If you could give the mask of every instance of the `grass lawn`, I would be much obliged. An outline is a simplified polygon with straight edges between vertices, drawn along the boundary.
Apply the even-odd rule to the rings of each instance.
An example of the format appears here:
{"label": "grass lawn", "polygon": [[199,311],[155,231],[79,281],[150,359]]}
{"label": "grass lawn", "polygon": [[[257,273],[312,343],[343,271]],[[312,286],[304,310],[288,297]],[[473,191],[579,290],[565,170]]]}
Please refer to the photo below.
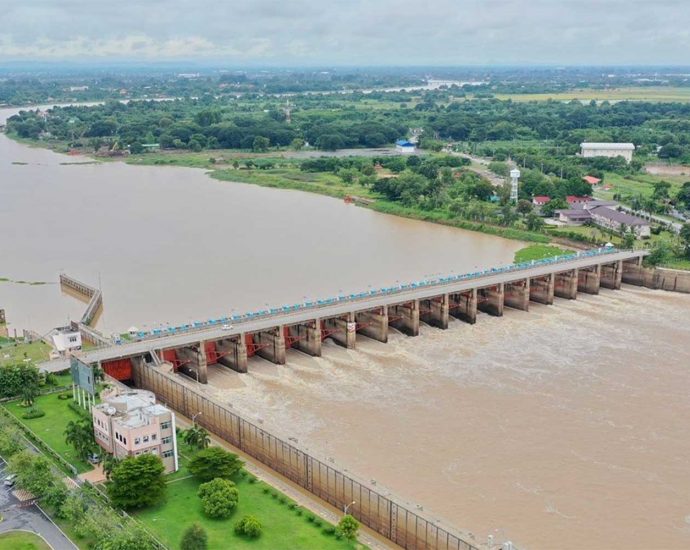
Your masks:
{"label": "grass lawn", "polygon": [[69,421],[80,419],[79,415],[68,406],[72,399],[62,400],[58,399],[58,394],[42,395],[36,399],[36,406],[46,413],[43,417],[32,419],[23,419],[22,415],[26,409],[20,405],[19,400],[3,404],[6,409],[39,437],[50,447],[68,462],[76,467],[80,473],[90,470],[91,466],[78,458],[73,448],[64,442],[64,431]]}
{"label": "grass lawn", "polygon": [[23,531],[11,531],[0,535],[0,550],[50,550],[51,547],[42,539],[38,536],[32,533]]}
{"label": "grass lawn", "polygon": [[571,253],[571,251],[559,248],[559,247],[547,245],[535,244],[519,250],[515,253],[515,263],[527,262]]}
{"label": "grass lawn", "polygon": [[50,347],[42,341],[26,344],[19,342],[15,345],[14,343],[4,343],[0,349],[0,367],[5,365],[12,364],[21,363],[28,358],[34,363],[46,360],[49,358]]}
{"label": "grass lawn", "polygon": [[[239,505],[228,520],[209,519],[203,514],[197,493],[200,482],[195,478],[180,478],[168,483],[166,501],[160,505],[136,513],[135,517],[143,523],[164,543],[172,549],[178,548],[183,533],[192,523],[197,522],[208,532],[210,550],[251,548],[272,550],[278,548],[301,549],[344,549],[362,547],[353,542],[336,539],[334,535],[327,535],[322,532],[327,525],[325,521],[319,528],[307,518],[313,514],[303,509],[301,515],[287,506],[292,502],[262,482],[249,483],[248,479],[238,476],[235,480],[240,493]],[[236,536],[233,530],[234,524],[246,514],[257,516],[263,527],[262,536],[252,540]],[[274,499],[272,493],[279,495]],[[286,502],[280,502],[281,496]]]}

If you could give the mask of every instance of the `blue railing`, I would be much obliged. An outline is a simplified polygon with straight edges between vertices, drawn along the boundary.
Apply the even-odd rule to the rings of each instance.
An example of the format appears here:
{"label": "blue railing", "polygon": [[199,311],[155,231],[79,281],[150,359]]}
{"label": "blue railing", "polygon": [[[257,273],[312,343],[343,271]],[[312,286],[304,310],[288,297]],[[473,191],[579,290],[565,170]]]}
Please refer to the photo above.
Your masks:
{"label": "blue railing", "polygon": [[479,278],[504,273],[515,272],[541,266],[563,263],[583,258],[600,256],[620,252],[614,246],[595,249],[513,264],[464,274],[443,276],[431,279],[425,279],[357,293],[341,294],[336,296],[308,301],[302,303],[268,308],[242,314],[222,317],[165,328],[157,328],[147,332],[139,331],[136,336],[140,339],[150,339],[232,324],[237,324],[269,317],[280,314],[291,313],[320,308],[346,302],[353,302],[379,296],[385,296],[415,289],[445,285],[451,283]]}

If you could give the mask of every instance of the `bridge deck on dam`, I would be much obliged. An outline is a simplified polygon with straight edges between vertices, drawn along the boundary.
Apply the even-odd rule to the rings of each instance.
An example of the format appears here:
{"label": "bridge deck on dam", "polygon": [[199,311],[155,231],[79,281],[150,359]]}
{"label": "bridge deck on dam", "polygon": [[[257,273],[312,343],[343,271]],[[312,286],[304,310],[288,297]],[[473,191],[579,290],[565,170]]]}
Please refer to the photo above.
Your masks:
{"label": "bridge deck on dam", "polygon": [[[363,313],[385,307],[393,307],[418,300],[424,300],[471,291],[511,285],[522,281],[541,278],[558,274],[635,260],[640,261],[647,251],[624,251],[612,249],[600,249],[547,261],[490,270],[477,274],[449,277],[389,289],[384,293],[334,300],[303,307],[296,311],[282,312],[235,321],[230,328],[217,325],[170,335],[85,351],[79,356],[84,362],[91,363],[141,356],[154,350],[175,349],[196,345],[204,341],[214,341],[238,338],[245,334],[259,333],[279,327],[298,325],[320,319],[331,319],[350,314]],[[42,367],[50,371],[68,368],[67,361],[45,362]],[[510,303],[506,300],[506,306],[521,307]],[[392,316],[391,324],[400,317]],[[599,288],[598,278],[595,291]],[[545,303],[550,303],[547,295]]]}

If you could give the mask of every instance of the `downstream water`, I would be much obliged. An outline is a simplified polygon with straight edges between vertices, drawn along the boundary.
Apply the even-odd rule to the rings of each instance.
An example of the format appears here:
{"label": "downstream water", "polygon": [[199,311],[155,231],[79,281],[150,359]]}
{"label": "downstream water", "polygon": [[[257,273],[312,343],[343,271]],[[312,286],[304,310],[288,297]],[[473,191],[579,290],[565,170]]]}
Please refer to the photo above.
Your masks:
{"label": "downstream water", "polygon": [[471,531],[481,543],[492,533],[498,542],[509,538],[523,549],[542,550],[683,549],[690,547],[690,441],[690,296],[625,286],[622,291],[603,290],[599,296],[579,295],[576,301],[557,299],[554,307],[531,304],[529,312],[506,309],[503,319],[480,314],[476,326],[454,321],[446,332],[423,325],[419,338],[410,338],[392,331],[388,345],[358,337],[357,351],[327,345],[320,359],[289,351],[287,367],[252,358],[247,377],[214,366],[209,391],[269,427],[343,466],[446,518],[450,524]]}
{"label": "downstream water", "polygon": [[[548,307],[532,304],[530,313],[508,310],[502,319],[481,314],[475,326],[454,322],[446,332],[424,326],[418,339],[393,332],[387,345],[360,337],[357,350],[346,350],[326,342],[323,358],[310,358],[292,350],[283,368],[253,357],[248,376],[212,366],[210,391],[283,435],[298,438],[301,444],[439,514],[484,541],[488,534],[512,539],[524,549],[678,549],[690,547],[690,438],[687,431],[690,404],[690,297],[628,287]],[[200,170],[128,166],[124,164],[67,165],[82,160],[20,145],[0,135],[0,278],[55,282],[60,269],[103,289],[106,308],[99,325],[105,332],[213,316],[231,311],[381,285],[441,272],[464,271],[510,261],[520,243],[382,215],[320,196],[213,181]],[[32,286],[0,282],[0,304],[14,327],[30,326],[44,330],[82,314],[83,304],[61,295],[56,285]]]}

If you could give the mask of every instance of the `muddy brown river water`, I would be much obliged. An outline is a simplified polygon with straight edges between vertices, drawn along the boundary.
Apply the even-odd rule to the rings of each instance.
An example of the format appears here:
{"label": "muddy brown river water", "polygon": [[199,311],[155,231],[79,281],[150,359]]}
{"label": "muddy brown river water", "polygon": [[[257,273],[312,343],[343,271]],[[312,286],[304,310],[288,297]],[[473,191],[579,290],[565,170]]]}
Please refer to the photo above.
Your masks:
{"label": "muddy brown river water", "polygon": [[[212,366],[210,391],[251,417],[368,479],[372,479],[483,540],[490,534],[528,549],[680,549],[690,547],[690,296],[626,287],[621,291],[608,291],[548,307],[532,304],[530,312],[508,310],[502,319],[480,314],[476,326],[454,321],[446,332],[423,325],[421,336],[411,339],[393,331],[387,345],[360,337],[356,351],[326,343],[323,358],[311,358],[290,350],[286,367],[252,358],[247,376]],[[442,272],[459,272],[509,262],[521,244],[485,235],[386,216],[315,195],[218,182],[196,169],[134,167],[119,163],[92,165],[64,164],[85,161],[18,144],[0,135],[0,277],[54,283],[60,270],[103,288],[106,307],[99,325],[106,333],[136,324],[144,328],[303,299],[383,285]],[[44,330],[82,314],[83,304],[60,294],[56,285],[32,286],[0,282],[0,302],[14,328],[28,326]]]}

